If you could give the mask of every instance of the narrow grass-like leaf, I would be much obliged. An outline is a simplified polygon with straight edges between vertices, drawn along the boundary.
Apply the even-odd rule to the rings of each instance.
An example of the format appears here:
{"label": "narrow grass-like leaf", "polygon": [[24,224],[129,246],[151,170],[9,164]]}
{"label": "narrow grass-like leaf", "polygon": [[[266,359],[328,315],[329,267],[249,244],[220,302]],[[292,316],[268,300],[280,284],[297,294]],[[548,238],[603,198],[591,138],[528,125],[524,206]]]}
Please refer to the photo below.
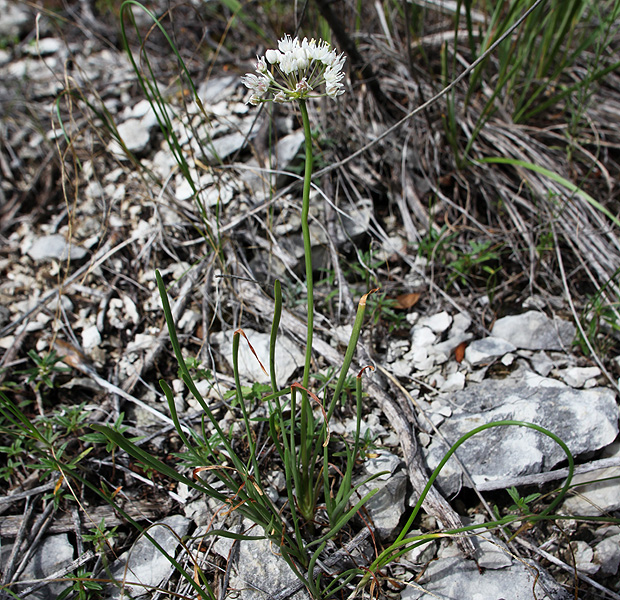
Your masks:
{"label": "narrow grass-like leaf", "polygon": [[181,474],[149,453],[137,446],[118,432],[107,426],[94,424],[90,427],[95,431],[101,433],[123,450],[147,467],[150,468],[175,481],[186,485],[203,493],[215,492],[218,500],[225,501],[227,497],[212,490],[209,490]]}
{"label": "narrow grass-like leaf", "polygon": [[546,176],[567,189],[574,194],[582,198],[607,217],[617,226],[620,227],[620,219],[599,202],[570,181],[556,173],[550,170],[535,164],[516,159],[500,157],[487,157],[478,160],[477,162],[484,163],[507,164],[516,167],[521,167],[539,173]]}

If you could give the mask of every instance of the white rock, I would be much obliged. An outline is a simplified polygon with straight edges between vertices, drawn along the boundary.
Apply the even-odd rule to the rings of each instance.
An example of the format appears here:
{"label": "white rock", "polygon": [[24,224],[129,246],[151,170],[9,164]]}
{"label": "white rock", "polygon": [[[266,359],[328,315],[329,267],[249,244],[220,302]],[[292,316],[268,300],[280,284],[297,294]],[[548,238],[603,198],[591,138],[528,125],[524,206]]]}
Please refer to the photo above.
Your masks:
{"label": "white rock", "polygon": [[600,565],[600,571],[606,575],[617,575],[620,564],[620,534],[605,539],[597,544],[594,549],[594,555],[593,562]]}
{"label": "white rock", "polygon": [[10,43],[19,38],[21,34],[30,24],[34,20],[26,6],[16,2],[5,0],[0,0],[0,14],[3,16],[0,20],[0,38]]}
{"label": "white rock", "polygon": [[[618,406],[613,393],[610,389],[576,390],[557,380],[543,378],[530,371],[518,371],[509,377],[499,380],[487,379],[479,384],[470,384],[463,390],[454,393],[452,399],[453,415],[439,428],[449,445],[478,426],[500,420],[513,419],[534,423],[550,429],[566,443],[574,456],[590,453],[612,444],[618,433]],[[487,483],[510,476],[518,476],[550,469],[565,458],[565,454],[552,439],[530,428],[511,426],[490,428],[463,444],[458,451],[459,457],[476,483]],[[610,497],[600,498],[604,510],[613,511],[620,507],[620,482],[605,482],[596,486],[600,493],[606,492]],[[438,484],[449,496],[458,490],[460,476],[457,471],[451,471],[449,461],[438,478]],[[445,445],[434,440],[429,449],[428,465],[433,469],[445,454]],[[576,502],[577,498],[571,498],[565,503]],[[588,473],[586,478],[591,479],[593,474]]]}
{"label": "white rock", "polygon": [[462,343],[470,340],[473,336],[472,334],[463,332],[457,332],[454,336],[451,329],[450,336],[448,339],[433,346],[431,350],[436,356],[443,355],[448,356]]}
{"label": "white rock", "polygon": [[518,348],[533,350],[563,350],[570,347],[575,334],[575,328],[573,324],[557,317],[552,320],[543,313],[536,311],[529,311],[520,315],[503,317],[496,321],[492,330],[492,335],[508,341]]}
{"label": "white rock", "polygon": [[[425,543],[410,550],[404,555],[404,559],[416,565],[423,565],[434,559],[437,549],[437,544],[436,540],[430,540]],[[420,531],[413,531],[408,534],[408,537],[414,537],[423,533]]]}
{"label": "white rock", "polygon": [[137,324],[140,319],[136,306],[132,299],[126,295],[121,298],[112,298],[110,301],[108,310],[106,315],[111,325],[118,329],[123,329],[128,326],[129,323]]}
{"label": "white rock", "polygon": [[590,545],[584,541],[576,541],[571,544],[571,548],[574,555],[576,566],[579,571],[588,575],[593,575],[599,570],[600,566],[599,564],[593,563],[594,552]]}
{"label": "white rock", "polygon": [[[389,341],[387,350],[386,355],[386,362],[391,363],[402,357],[410,349],[410,344],[408,340],[393,340]],[[336,328],[336,332],[337,330],[340,328]]]}
{"label": "white rock", "polygon": [[211,105],[216,103],[222,100],[230,98],[234,90],[240,83],[238,76],[231,75],[217,78],[211,78],[199,85],[198,90],[198,95],[204,105],[206,110],[209,111]]}
{"label": "white rock", "polygon": [[572,367],[559,372],[560,376],[567,385],[576,388],[582,388],[588,380],[598,377],[601,373],[600,369],[595,366],[591,367]]}
{"label": "white rock", "polygon": [[440,414],[446,417],[450,417],[452,413],[452,409],[441,400],[433,400],[431,403],[431,408],[432,412]]}
{"label": "white rock", "polygon": [[371,517],[377,532],[383,539],[387,539],[393,534],[399,523],[405,508],[405,497],[408,478],[404,470],[397,470],[402,461],[399,457],[382,449],[376,457],[365,462],[361,475],[356,479],[356,484],[375,474],[382,472],[388,472],[361,486],[358,491],[361,497],[375,489],[380,490],[364,505]]}
{"label": "white rock", "polygon": [[431,413],[429,416],[430,421],[436,426],[434,427],[438,427],[445,421],[445,417],[442,414],[438,413]]}
{"label": "white rock", "polygon": [[503,543],[489,534],[481,534],[475,538],[474,544],[478,546],[477,551],[477,562],[480,567],[486,569],[503,569],[512,566],[512,559],[509,552]]}
{"label": "white rock", "polygon": [[[230,581],[230,588],[236,590],[237,597],[241,600],[266,600],[276,594],[294,585],[299,581],[291,569],[280,555],[275,545],[267,539],[241,541],[237,544],[239,548],[236,563],[232,570]],[[230,552],[227,548],[230,543],[223,539],[217,542],[217,552],[228,560]],[[304,590],[290,596],[290,600],[307,600],[308,597]],[[247,532],[251,535],[263,535],[263,529],[256,527]]]}
{"label": "white rock", "polygon": [[452,316],[445,311],[441,312],[428,317],[422,317],[419,321],[418,325],[428,327],[435,333],[442,333],[450,327],[453,321]]}
{"label": "white rock", "polygon": [[15,337],[13,336],[5,336],[7,337],[0,338],[0,348],[7,350],[11,348],[12,348],[15,343]]}
{"label": "white rock", "polygon": [[[121,123],[117,126],[118,134],[128,150],[135,154],[143,153],[150,141],[150,129],[148,124],[143,123],[141,119],[132,118]],[[127,158],[123,147],[114,139],[108,146],[109,151],[117,157],[123,159]]]}
{"label": "white rock", "polygon": [[571,597],[538,565],[531,566],[524,561],[513,561],[510,566],[500,570],[488,569],[479,569],[474,561],[465,559],[460,556],[444,556],[431,562],[416,583],[405,588],[401,593],[402,600],[434,600],[438,598],[449,600],[494,600],[498,599],[515,600],[566,600]]}
{"label": "white rock", "polygon": [[[604,480],[597,483],[592,483],[576,488],[577,495],[567,498],[563,505],[563,511],[569,514],[584,516],[600,516],[620,509],[620,467],[611,467],[574,476],[572,485],[599,479]],[[620,456],[620,443],[613,443],[604,454],[609,457]]]}
{"label": "white rock", "polygon": [[411,362],[416,371],[428,371],[435,365],[435,355],[429,355],[429,349],[423,346],[419,347],[414,345],[413,347],[403,358]]}
{"label": "white rock", "polygon": [[87,351],[92,349],[101,345],[102,340],[100,332],[98,330],[97,326],[93,324],[82,331],[82,345],[83,349]]}
{"label": "white rock", "polygon": [[34,42],[24,48],[25,53],[34,56],[45,56],[54,54],[63,48],[64,44],[61,40],[54,38],[42,38],[37,41],[39,42]]}
{"label": "white rock", "polygon": [[516,358],[515,354],[509,353],[505,355],[500,359],[501,363],[506,366],[511,366]]}
{"label": "white rock", "polygon": [[422,348],[433,345],[437,338],[437,337],[429,327],[416,325],[412,330],[411,339],[411,343],[413,348]]}
{"label": "white rock", "polygon": [[420,431],[417,436],[419,444],[423,447],[427,447],[431,442],[431,438],[429,434],[424,432],[425,431]]}
{"label": "white rock", "polygon": [[[125,552],[114,563],[111,568],[112,576],[119,581],[127,580],[141,583],[143,585],[137,586],[126,585],[123,595],[120,589],[114,587],[113,598],[127,597],[127,594],[138,595],[157,586],[168,577],[173,570],[173,567],[166,557],[145,537],[141,537],[133,546],[130,552]],[[180,515],[171,515],[147,529],[150,536],[170,555],[175,556],[176,550],[180,543],[180,539],[185,536],[189,528],[190,520]]]}
{"label": "white rock", "polygon": [[134,118],[141,119],[147,116],[147,122],[156,122],[156,116],[151,105],[147,99],[138,102],[127,110],[124,115],[128,118]]}
{"label": "white rock", "polygon": [[414,370],[412,362],[408,360],[404,359],[402,360],[397,360],[390,364],[390,369],[393,375],[397,377],[404,378],[408,378]]}
{"label": "white rock", "polygon": [[366,233],[369,228],[371,219],[374,214],[373,204],[371,200],[362,200],[355,206],[351,207],[343,217],[343,222],[344,228],[349,237],[354,239]]}
{"label": "white rock", "polygon": [[222,160],[244,147],[248,140],[246,133],[239,131],[240,132],[235,131],[235,132],[222,136],[214,140],[209,144],[205,144],[204,148],[202,148],[204,152],[204,159],[208,162]]}
{"label": "white rock", "polygon": [[347,346],[350,340],[353,330],[353,324],[347,324],[346,325],[336,326],[332,331],[335,338],[341,345]]}
{"label": "white rock", "polygon": [[298,130],[285,136],[276,143],[275,150],[275,161],[274,168],[285,169],[296,156],[305,138],[303,131]]}
{"label": "white rock", "polygon": [[[44,579],[71,563],[74,557],[74,549],[66,534],[46,536],[38,545],[34,554],[28,563],[21,577],[22,580]],[[36,600],[53,600],[64,590],[68,587],[67,582],[52,582],[27,597]]]}
{"label": "white rock", "polygon": [[440,391],[445,392],[453,392],[461,390],[465,387],[465,374],[461,372],[457,372],[449,375],[444,383],[440,387]]}
{"label": "white rock", "polygon": [[134,340],[127,345],[126,352],[128,353],[142,351],[146,351],[153,347],[156,342],[156,336],[149,334],[139,333],[135,335]]}
{"label": "white rock", "polygon": [[458,332],[465,333],[471,325],[472,320],[467,314],[463,313],[459,313],[453,317],[453,322],[451,330],[451,336]]}
{"label": "white rock", "polygon": [[485,338],[471,342],[467,347],[465,351],[465,358],[471,365],[476,366],[493,362],[497,358],[516,350],[516,347],[511,343],[501,338],[490,336]]}
{"label": "white rock", "polygon": [[[282,334],[277,337],[276,358],[276,377],[278,385],[282,387],[287,384],[295,371],[304,364],[304,355],[299,349],[298,345]],[[270,377],[264,373],[256,357],[249,348],[247,340],[241,338],[239,346],[239,367],[241,379],[251,383],[257,382],[266,383],[270,382]],[[244,332],[261,362],[267,371],[269,367],[269,351],[270,335],[266,333],[261,333],[245,327]],[[212,336],[213,343],[220,346],[220,350],[232,369],[232,350],[233,332],[218,332]]]}
{"label": "white rock", "polygon": [[202,319],[202,315],[198,312],[194,310],[186,310],[178,321],[177,326],[178,328],[186,333],[192,333],[195,329],[198,323],[200,323]]}
{"label": "white rock", "polygon": [[71,260],[78,260],[86,256],[87,252],[82,248],[74,243],[68,244],[64,236],[57,234],[37,238],[32,245],[27,251],[28,256],[35,261],[41,261],[58,260],[65,261],[69,255]]}

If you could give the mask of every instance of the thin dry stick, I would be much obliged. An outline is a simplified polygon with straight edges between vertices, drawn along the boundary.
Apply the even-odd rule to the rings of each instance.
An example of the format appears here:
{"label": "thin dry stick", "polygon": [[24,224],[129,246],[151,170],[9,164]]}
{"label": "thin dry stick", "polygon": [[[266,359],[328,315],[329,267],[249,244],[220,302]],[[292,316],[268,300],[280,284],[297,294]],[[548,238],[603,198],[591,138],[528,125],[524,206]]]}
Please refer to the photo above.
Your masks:
{"label": "thin dry stick", "polygon": [[613,600],[620,600],[620,596],[607,588],[598,583],[580,571],[562,561],[553,555],[539,548],[528,542],[522,538],[518,537],[514,540],[527,549],[539,555],[560,568],[574,575],[576,573],[579,578],[593,587],[605,593]]}
{"label": "thin dry stick", "polygon": [[[2,584],[8,584],[11,580],[15,571],[17,558],[22,545],[26,537],[32,514],[34,510],[34,505],[31,505],[29,499],[27,499],[23,517],[22,518],[12,546],[11,552],[4,566],[4,572],[2,580]],[[0,598],[9,597],[0,591]]]}
{"label": "thin dry stick", "polygon": [[[483,491],[504,490],[510,487],[517,487],[531,485],[541,485],[553,481],[566,478],[569,473],[568,467],[541,473],[494,480],[483,482],[477,485],[478,490]],[[620,466],[620,457],[610,457],[590,462],[586,464],[576,466],[574,470],[574,475],[583,474],[612,467]]]}
{"label": "thin dry stick", "polygon": [[[32,586],[20,592],[20,598],[25,598],[36,591],[44,587],[50,583],[60,580],[64,577],[95,557],[95,556],[92,550],[88,550],[67,566],[51,574],[44,579],[35,581],[25,581],[21,583],[35,583]],[[71,583],[68,579],[66,583]]]}

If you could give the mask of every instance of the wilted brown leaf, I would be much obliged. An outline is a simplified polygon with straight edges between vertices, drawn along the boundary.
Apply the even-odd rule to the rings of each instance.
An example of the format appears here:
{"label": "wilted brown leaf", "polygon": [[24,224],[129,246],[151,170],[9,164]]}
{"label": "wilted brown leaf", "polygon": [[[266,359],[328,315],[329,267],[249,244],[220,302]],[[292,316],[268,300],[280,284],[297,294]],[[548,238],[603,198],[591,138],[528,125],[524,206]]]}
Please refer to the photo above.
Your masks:
{"label": "wilted brown leaf", "polygon": [[455,359],[457,363],[461,363],[463,361],[465,352],[467,346],[467,342],[463,341],[465,342],[462,342],[456,347],[454,351]]}
{"label": "wilted brown leaf", "polygon": [[422,294],[418,293],[408,293],[397,296],[396,301],[394,308],[406,310],[412,308],[419,300]]}

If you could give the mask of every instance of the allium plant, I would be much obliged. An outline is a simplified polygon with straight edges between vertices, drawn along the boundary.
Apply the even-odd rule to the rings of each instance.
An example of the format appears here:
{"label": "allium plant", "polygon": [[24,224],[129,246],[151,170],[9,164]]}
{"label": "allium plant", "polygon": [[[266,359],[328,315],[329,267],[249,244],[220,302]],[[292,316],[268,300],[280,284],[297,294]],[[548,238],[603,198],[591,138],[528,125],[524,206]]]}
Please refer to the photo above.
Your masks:
{"label": "allium plant", "polygon": [[[342,368],[336,390],[324,412],[325,418],[321,431],[317,432],[308,388],[310,375],[312,350],[314,313],[312,253],[308,218],[313,160],[312,136],[306,103],[308,99],[328,96],[334,99],[344,93],[343,83],[345,58],[344,54],[339,54],[325,41],[292,38],[286,34],[278,43],[278,49],[268,49],[263,57],[257,57],[256,74],[246,74],[242,83],[252,91],[248,103],[255,105],[265,102],[296,102],[299,106],[305,138],[305,165],[302,198],[301,222],[305,261],[307,300],[307,333],[304,372],[301,388],[300,437],[299,453],[292,470],[296,496],[295,501],[302,518],[307,522],[313,522],[321,484],[315,475],[319,453],[327,439],[328,423],[333,414],[349,368],[362,323],[361,319],[365,309],[366,295],[360,302],[360,315],[356,320],[345,363]],[[327,475],[329,464],[327,450],[323,454],[324,494],[330,520],[333,525],[335,515],[340,516],[342,507],[333,514],[330,508]],[[293,412],[296,406],[296,387],[291,390]],[[342,494],[349,496],[343,489]]]}
{"label": "allium plant", "polygon": [[[248,102],[254,105],[270,101],[279,102],[294,101],[299,105],[305,138],[305,171],[302,195],[301,221],[305,258],[307,297],[307,336],[303,379],[279,390],[276,383],[276,343],[282,305],[280,283],[276,281],[274,289],[275,306],[272,324],[269,363],[272,392],[261,398],[269,413],[268,436],[282,463],[286,479],[287,501],[284,506],[272,501],[264,485],[265,476],[260,467],[255,424],[250,417],[252,407],[243,395],[238,366],[239,346],[245,334],[239,329],[233,335],[232,353],[237,405],[240,413],[242,444],[232,438],[233,433],[222,429],[217,415],[198,391],[183,356],[164,283],[160,274],[156,275],[170,337],[183,381],[204,411],[205,423],[200,433],[182,426],[177,415],[172,391],[165,381],[160,381],[178,434],[185,447],[184,463],[194,468],[191,477],[179,473],[104,426],[94,427],[146,465],[218,500],[224,512],[234,512],[260,526],[248,535],[219,530],[209,532],[238,539],[268,538],[315,599],[331,596],[359,575],[358,571],[326,580],[314,569],[324,548],[353,517],[376,490],[360,498],[357,489],[382,473],[353,486],[353,471],[359,447],[362,406],[361,371],[357,378],[357,424],[352,445],[343,440],[337,449],[344,463],[334,456],[334,440],[330,439],[329,424],[341,396],[360,333],[368,294],[361,298],[337,385],[330,398],[319,399],[310,389],[314,311],[311,247],[308,219],[311,179],[313,168],[312,140],[306,100],[327,96],[335,98],[344,92],[343,81],[345,56],[337,54],[327,42],[286,37],[273,49],[257,59],[256,74],[247,74],[242,81],[252,92]],[[321,418],[315,418],[313,407],[320,408]],[[338,463],[337,474],[334,478],[333,465]],[[211,591],[202,596],[211,599]]]}

